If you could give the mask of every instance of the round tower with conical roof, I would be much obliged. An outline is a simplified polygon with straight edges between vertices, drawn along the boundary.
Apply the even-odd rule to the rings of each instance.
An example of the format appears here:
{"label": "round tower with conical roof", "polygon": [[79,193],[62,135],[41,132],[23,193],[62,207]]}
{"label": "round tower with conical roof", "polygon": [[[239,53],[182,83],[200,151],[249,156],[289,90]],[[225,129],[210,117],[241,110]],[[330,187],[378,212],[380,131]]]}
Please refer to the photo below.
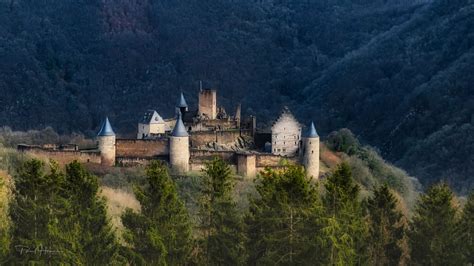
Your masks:
{"label": "round tower with conical roof", "polygon": [[189,161],[190,157],[189,142],[189,135],[186,129],[182,120],[181,113],[179,113],[176,122],[175,126],[171,134],[170,139],[170,143],[169,155],[171,168],[175,171],[179,173],[185,173],[189,171]]}
{"label": "round tower with conical roof", "polygon": [[304,138],[303,149],[303,164],[305,168],[307,175],[315,178],[319,178],[319,169],[320,139],[317,133],[313,121],[310,126],[309,130]]}
{"label": "round tower with conical roof", "polygon": [[188,106],[183,93],[181,93],[176,105],[176,113],[179,114],[179,113],[183,114],[188,111]]}
{"label": "round tower with conical roof", "polygon": [[100,152],[101,156],[101,164],[108,166],[115,166],[116,148],[116,136],[109,121],[108,117],[106,117],[105,121],[104,121],[100,130],[97,136],[98,142],[98,148]]}

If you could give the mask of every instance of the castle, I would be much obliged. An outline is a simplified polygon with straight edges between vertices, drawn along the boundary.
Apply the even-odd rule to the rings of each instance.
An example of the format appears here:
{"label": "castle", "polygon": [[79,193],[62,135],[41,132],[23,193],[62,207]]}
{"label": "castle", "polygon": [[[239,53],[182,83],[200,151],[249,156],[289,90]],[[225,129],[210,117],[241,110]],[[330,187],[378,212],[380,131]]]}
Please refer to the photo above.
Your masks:
{"label": "castle", "polygon": [[79,149],[77,145],[72,144],[63,146],[52,145],[42,146],[18,145],[19,150],[30,154],[44,156],[65,163],[75,160],[86,163],[93,163],[108,166],[131,166],[139,164],[145,164],[151,160],[159,160],[166,161],[174,172],[181,174],[202,169],[205,162],[217,156],[226,161],[235,168],[238,174],[247,177],[254,177],[256,173],[265,168],[279,169],[284,167],[285,163],[290,162],[303,165],[308,175],[319,178],[319,152],[320,140],[313,122],[306,133],[302,133],[303,127],[285,106],[279,117],[273,124],[270,132],[257,132],[255,116],[241,117],[241,105],[237,105],[233,115],[229,115],[223,107],[217,105],[217,90],[201,89],[198,96],[198,106],[194,110],[189,107],[182,92],[175,106],[175,116],[166,120],[155,110],[148,110],[138,124],[136,139],[127,139],[117,138],[108,117],[103,123],[97,136],[97,147],[92,149]]}

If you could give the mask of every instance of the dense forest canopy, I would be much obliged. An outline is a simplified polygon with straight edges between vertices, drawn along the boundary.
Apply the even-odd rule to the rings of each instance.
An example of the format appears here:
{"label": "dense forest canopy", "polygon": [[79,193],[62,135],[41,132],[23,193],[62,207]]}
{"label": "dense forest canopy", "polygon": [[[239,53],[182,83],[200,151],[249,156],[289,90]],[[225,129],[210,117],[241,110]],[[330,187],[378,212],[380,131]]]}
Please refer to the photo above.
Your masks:
{"label": "dense forest canopy", "polygon": [[171,1],[131,0],[110,1],[86,0],[69,1],[61,0],[38,1],[30,0],[0,1],[0,123],[21,130],[51,126],[60,133],[81,132],[91,136],[96,132],[102,118],[107,114],[119,132],[125,135],[133,132],[139,118],[147,108],[156,108],[165,117],[173,114],[173,106],[180,90],[184,92],[189,103],[195,106],[199,80],[203,80],[205,85],[219,89],[219,101],[231,111],[237,103],[242,102],[245,114],[256,114],[263,127],[271,121],[283,105],[289,105],[303,123],[314,119],[322,136],[339,128],[348,127],[363,141],[378,148],[384,156],[401,166],[427,184],[435,180],[445,180],[464,194],[472,187],[474,137],[473,112],[474,106],[472,69],[474,65],[474,3],[470,0],[409,1],[405,0],[307,0],[292,1],[202,0]]}
{"label": "dense forest canopy", "polygon": [[[0,263],[7,265],[27,264],[122,265],[339,265],[471,265],[474,260],[474,226],[474,193],[470,194],[463,207],[450,188],[444,182],[434,185],[418,196],[411,212],[406,209],[397,191],[387,184],[373,186],[366,195],[352,173],[357,170],[345,162],[335,166],[326,178],[317,180],[307,176],[301,166],[289,165],[279,170],[265,169],[252,181],[234,176],[229,165],[218,158],[207,161],[198,178],[171,175],[164,162],[153,161],[138,173],[127,186],[133,185],[133,195],[126,196],[125,190],[116,190],[114,199],[104,192],[114,190],[104,185],[105,177],[98,178],[77,161],[63,166],[53,161],[48,162],[24,157],[15,169],[13,178],[0,171]],[[239,186],[244,181],[250,189],[245,192]],[[125,200],[137,202],[135,206],[127,204]],[[117,212],[117,204],[125,208]],[[127,177],[133,172],[122,171]]]}

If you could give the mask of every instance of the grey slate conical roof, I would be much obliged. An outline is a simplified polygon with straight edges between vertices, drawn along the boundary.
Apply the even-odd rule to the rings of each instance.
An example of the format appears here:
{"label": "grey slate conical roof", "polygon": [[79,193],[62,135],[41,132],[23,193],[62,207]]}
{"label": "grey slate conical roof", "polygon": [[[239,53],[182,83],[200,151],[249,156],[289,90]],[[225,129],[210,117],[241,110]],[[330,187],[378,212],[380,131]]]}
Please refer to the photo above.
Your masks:
{"label": "grey slate conical roof", "polygon": [[106,117],[105,121],[104,121],[100,130],[98,134],[98,136],[115,136],[115,134],[109,121],[108,117]]}
{"label": "grey slate conical roof", "polygon": [[181,93],[180,98],[178,100],[176,107],[185,108],[189,107],[188,106],[184,97],[184,95],[185,94]]}
{"label": "grey slate conical roof", "polygon": [[189,136],[188,132],[187,132],[181,117],[181,113],[179,113],[176,122],[175,126],[171,134],[174,137],[187,137]]}
{"label": "grey slate conical roof", "polygon": [[316,131],[315,127],[314,122],[311,122],[310,128],[306,137],[309,138],[315,138],[319,137],[319,136]]}

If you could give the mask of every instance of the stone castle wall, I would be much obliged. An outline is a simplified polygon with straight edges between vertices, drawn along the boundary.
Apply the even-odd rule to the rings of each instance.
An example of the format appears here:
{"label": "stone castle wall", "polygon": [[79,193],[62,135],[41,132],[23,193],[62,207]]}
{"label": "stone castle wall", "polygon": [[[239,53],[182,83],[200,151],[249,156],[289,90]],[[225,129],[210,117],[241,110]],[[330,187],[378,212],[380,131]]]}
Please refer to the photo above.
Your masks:
{"label": "stone castle wall", "polygon": [[231,167],[231,168],[235,168],[236,164],[236,161],[235,152],[231,151],[222,151],[206,150],[202,150],[192,149],[191,151],[190,170],[193,171],[199,171],[203,169],[205,165],[205,163],[215,158],[216,157],[220,158],[227,162]]}
{"label": "stone castle wall", "polygon": [[169,165],[169,160],[168,156],[158,156],[156,157],[150,157],[146,158],[140,157],[117,157],[116,160],[117,165],[121,167],[131,167],[148,165],[152,160],[159,160],[164,162]]}
{"label": "stone castle wall", "polygon": [[116,156],[124,158],[143,158],[160,156],[169,155],[169,148],[168,139],[154,139],[150,140],[136,139],[117,139],[116,144]]}
{"label": "stone castle wall", "polygon": [[67,164],[72,162],[76,160],[82,163],[90,163],[101,164],[101,154],[97,151],[91,151],[85,152],[69,150],[59,151],[61,150],[50,150],[44,149],[37,147],[23,147],[18,150],[25,152],[35,157],[54,160],[61,164]]}
{"label": "stone castle wall", "polygon": [[235,129],[240,127],[239,122],[238,120],[232,119],[214,119],[212,120],[206,120],[198,121],[197,123],[193,123],[189,126],[191,129],[191,131],[206,131],[210,129],[222,130],[231,129]]}
{"label": "stone castle wall", "polygon": [[211,160],[215,158],[216,157],[223,159],[225,161],[230,164],[236,164],[236,161],[235,152],[231,151],[224,151],[204,150],[200,150],[192,149],[191,152],[191,163],[193,163],[197,164],[206,162]]}
{"label": "stone castle wall", "polygon": [[[274,169],[283,169],[286,162],[294,163],[298,163],[298,157],[286,157],[265,153],[252,153],[195,149],[191,149],[189,154],[178,154],[181,160],[174,160],[184,163],[189,157],[189,170],[194,171],[199,171],[204,167],[205,163],[211,160],[215,157],[219,157],[225,161],[240,175],[250,177],[255,177],[257,173],[263,170],[267,167]],[[169,162],[169,148],[168,139],[152,140],[137,140],[117,139],[116,146],[117,149],[116,164],[123,167],[131,167],[139,165],[145,165],[155,159]],[[99,151],[58,150],[51,150],[33,146],[26,146],[18,148],[20,150],[42,158],[51,158],[63,164],[69,163],[75,160],[84,163],[93,163],[100,164],[102,159]],[[235,135],[230,134],[232,139]],[[186,168],[183,164],[181,168]]]}
{"label": "stone castle wall", "polygon": [[198,147],[206,145],[210,143],[216,142],[218,144],[233,144],[237,141],[239,137],[243,136],[247,136],[252,137],[252,130],[229,130],[227,131],[223,131],[201,132],[192,132],[190,137],[191,147]]}
{"label": "stone castle wall", "polygon": [[291,163],[297,163],[299,162],[297,157],[284,157],[277,155],[262,153],[261,154],[257,154],[256,159],[256,164],[257,168],[274,167],[278,167],[283,165],[285,161]]}

